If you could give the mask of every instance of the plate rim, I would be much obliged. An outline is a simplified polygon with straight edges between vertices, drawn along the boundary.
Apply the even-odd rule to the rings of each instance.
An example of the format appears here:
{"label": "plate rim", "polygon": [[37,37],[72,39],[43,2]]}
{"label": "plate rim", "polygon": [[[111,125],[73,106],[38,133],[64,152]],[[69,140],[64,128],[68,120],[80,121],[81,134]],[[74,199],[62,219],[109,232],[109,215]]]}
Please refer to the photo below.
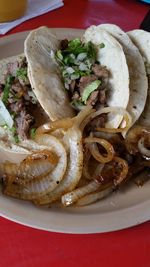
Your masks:
{"label": "plate rim", "polygon": [[[79,234],[88,234],[110,232],[128,228],[133,226],[138,225],[149,220],[150,218],[150,212],[147,212],[149,208],[150,204],[150,199],[143,202],[133,206],[119,210],[113,210],[110,212],[101,214],[101,213],[97,214],[93,219],[100,219],[98,220],[104,219],[103,215],[107,221],[107,225],[101,225],[101,223],[96,226],[98,227],[92,226],[88,226],[87,221],[88,215],[80,214],[79,219],[82,219],[82,224],[84,225],[84,229],[78,226],[74,226],[70,225],[70,227],[60,226],[49,224],[49,227],[42,225],[38,222],[34,223],[34,222],[27,218],[23,218],[18,214],[12,215],[10,211],[0,211],[0,216],[1,216],[11,221],[30,227],[38,229],[47,231],[60,233]],[[0,46],[17,38],[25,38],[30,31],[23,31],[17,33],[11,34],[0,38]],[[68,28],[50,28],[56,31],[68,31],[72,32],[77,31],[82,33],[84,30],[80,29]],[[117,217],[118,212],[121,216],[119,220],[119,224]],[[68,219],[69,213],[67,213],[66,220]],[[134,210],[134,216],[132,215]],[[90,215],[93,216],[95,215]]]}

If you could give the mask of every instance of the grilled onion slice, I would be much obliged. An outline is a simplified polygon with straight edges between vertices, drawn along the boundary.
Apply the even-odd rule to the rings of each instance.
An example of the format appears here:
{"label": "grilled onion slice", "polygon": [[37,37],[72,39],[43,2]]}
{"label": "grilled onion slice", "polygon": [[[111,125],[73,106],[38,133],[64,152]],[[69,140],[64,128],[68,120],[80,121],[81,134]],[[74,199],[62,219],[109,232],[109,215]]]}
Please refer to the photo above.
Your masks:
{"label": "grilled onion slice", "polygon": [[69,160],[66,172],[64,176],[62,181],[60,183],[56,188],[56,189],[42,197],[35,200],[34,202],[39,205],[48,204],[57,200],[61,198],[62,195],[74,189],[78,183],[80,179],[82,174],[83,160],[83,155],[82,136],[81,131],[77,128],[75,127],[71,127],[66,134],[67,135],[70,149]]}
{"label": "grilled onion slice", "polygon": [[104,130],[106,133],[108,129],[108,132],[114,133],[117,132],[123,132],[121,133],[127,132],[127,131],[131,126],[131,124],[132,120],[130,115],[125,109],[117,107],[105,107],[97,111],[92,113],[85,117],[81,124],[81,130],[83,131],[86,125],[93,119],[98,116],[102,114],[108,114],[108,113],[112,115],[113,114],[122,114],[126,123],[125,127],[117,129],[113,129],[108,128],[100,128],[97,130],[102,131]]}
{"label": "grilled onion slice", "polygon": [[[90,144],[89,147],[89,149],[92,155],[95,159],[101,163],[106,163],[112,160],[115,154],[115,152],[112,145],[106,140],[101,138],[91,137],[87,137],[89,138],[85,138],[84,142]],[[100,153],[96,144],[94,143],[99,143],[106,151],[107,152],[106,156],[104,156]]]}
{"label": "grilled onion slice", "polygon": [[78,188],[70,192],[63,195],[61,199],[61,201],[64,206],[68,206],[74,203],[79,199],[84,196],[90,193],[95,191],[100,187],[100,183],[97,182],[99,181],[94,180],[90,182],[86,185]]}
{"label": "grilled onion slice", "polygon": [[113,187],[108,187],[108,188],[101,190],[101,191],[88,194],[83,197],[77,200],[79,201],[76,202],[76,206],[85,206],[96,202],[106,197],[111,193],[113,192]]}
{"label": "grilled onion slice", "polygon": [[0,168],[3,176],[4,175],[7,177],[12,177],[14,182],[18,183],[19,184],[25,184],[34,179],[35,179],[39,178],[53,170],[58,161],[58,159],[57,155],[47,150],[41,150],[43,151],[38,151],[28,156],[19,164],[9,163],[11,162],[1,163]]}
{"label": "grilled onion slice", "polygon": [[74,122],[74,118],[63,118],[55,121],[51,121],[41,126],[36,130],[36,134],[50,133],[56,130],[61,128],[62,129],[66,130],[71,127],[73,126]]}
{"label": "grilled onion slice", "polygon": [[49,146],[49,150],[50,149],[56,153],[59,159],[58,163],[52,172],[49,173],[45,175],[40,179],[36,179],[28,183],[24,186],[20,186],[15,184],[12,184],[8,186],[6,186],[5,190],[5,194],[19,198],[28,200],[32,200],[36,198],[41,197],[47,193],[52,191],[55,187],[57,187],[60,182],[61,181],[66,170],[67,162],[67,157],[66,152],[63,146],[59,140],[53,136],[51,136],[46,134],[44,135],[40,135],[36,138],[38,142],[42,145]]}

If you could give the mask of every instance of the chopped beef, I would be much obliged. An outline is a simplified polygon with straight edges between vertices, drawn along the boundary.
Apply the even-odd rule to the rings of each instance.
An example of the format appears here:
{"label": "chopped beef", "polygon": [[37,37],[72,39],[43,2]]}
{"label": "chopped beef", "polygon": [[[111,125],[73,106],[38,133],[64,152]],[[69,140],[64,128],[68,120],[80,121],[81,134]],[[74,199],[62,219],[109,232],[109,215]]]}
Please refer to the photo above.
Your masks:
{"label": "chopped beef", "polygon": [[102,66],[98,64],[94,64],[92,67],[92,70],[94,74],[95,75],[99,78],[108,78],[109,74],[109,72],[105,66]]}
{"label": "chopped beef", "polygon": [[79,85],[79,90],[81,95],[82,95],[84,90],[86,86],[90,84],[92,82],[98,79],[97,78],[96,76],[92,74],[92,75],[87,76],[83,76],[80,78]]}
{"label": "chopped beef", "polygon": [[[13,78],[10,83],[9,93],[6,105],[6,107],[10,113],[13,117],[14,121],[14,127],[16,128],[16,132],[21,139],[27,139],[29,135],[29,131],[31,126],[35,121],[34,116],[33,116],[29,114],[33,114],[33,110],[37,107],[37,102],[33,103],[32,98],[32,94],[28,93],[31,89],[31,84],[27,85],[25,80],[26,80],[26,69],[27,65],[26,60],[24,57],[20,63],[16,62],[8,64],[7,73],[4,81],[0,85],[0,95],[3,96],[3,94],[5,87],[6,79],[10,76],[14,77]],[[23,72],[19,75],[17,74],[19,70]]]}
{"label": "chopped beef", "polygon": [[10,74],[15,76],[16,74],[16,72],[19,67],[19,63],[16,61],[17,62],[9,63],[7,65],[7,73],[8,71],[7,75]]}
{"label": "chopped beef", "polygon": [[99,127],[102,128],[106,127],[105,126],[105,125],[107,118],[107,114],[102,114],[98,116],[91,121],[90,122],[89,126],[88,127],[88,131],[95,131],[97,127],[98,129]]}
{"label": "chopped beef", "polygon": [[24,86],[28,85],[26,86],[30,85],[30,82],[28,78],[27,78],[24,80],[19,77],[18,76],[19,81],[22,86]]}
{"label": "chopped beef", "polygon": [[65,40],[61,40],[60,44],[60,48],[61,50],[65,50],[68,46],[68,42],[69,43],[67,39],[63,39]]}
{"label": "chopped beef", "polygon": [[96,103],[98,99],[99,91],[97,90],[95,91],[93,91],[89,97],[87,101],[87,105],[89,105],[94,106]]}
{"label": "chopped beef", "polygon": [[25,91],[25,89],[20,83],[18,79],[15,79],[15,80],[11,87],[11,91],[14,91],[15,93],[19,93],[19,95],[24,95]]}
{"label": "chopped beef", "polygon": [[4,89],[4,85],[0,83],[0,95],[1,95]]}
{"label": "chopped beef", "polygon": [[9,109],[11,112],[15,112],[16,113],[21,112],[22,109],[24,105],[23,99],[22,98],[17,101],[13,102],[9,105]]}
{"label": "chopped beef", "polygon": [[26,68],[27,66],[27,62],[25,56],[21,61],[20,63],[19,61],[19,67],[18,65],[19,70],[21,68]]}
{"label": "chopped beef", "polygon": [[99,90],[99,94],[98,99],[101,105],[102,104],[106,104],[106,91],[104,90]]}
{"label": "chopped beef", "polygon": [[74,80],[72,80],[69,86],[69,91],[70,89],[71,93],[73,93],[76,85],[76,81]]}
{"label": "chopped beef", "polygon": [[22,110],[18,115],[16,119],[17,132],[19,136],[23,139],[27,139],[28,138],[28,134],[30,127],[33,123],[34,122],[34,118],[29,114],[28,114],[26,110]]}
{"label": "chopped beef", "polygon": [[76,91],[75,91],[72,97],[72,100],[79,100],[80,96],[78,92]]}

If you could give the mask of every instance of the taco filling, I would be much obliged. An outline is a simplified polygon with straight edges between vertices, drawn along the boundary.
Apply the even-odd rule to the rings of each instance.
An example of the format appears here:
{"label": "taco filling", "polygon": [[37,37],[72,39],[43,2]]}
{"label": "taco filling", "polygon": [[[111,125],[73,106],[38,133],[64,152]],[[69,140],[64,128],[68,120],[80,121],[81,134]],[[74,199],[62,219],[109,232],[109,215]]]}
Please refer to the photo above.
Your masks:
{"label": "taco filling", "polygon": [[[0,82],[0,125],[5,129],[11,132],[14,138],[14,140],[17,144],[21,140],[22,140],[34,137],[35,131],[37,126],[36,111],[38,107],[38,111],[41,110],[41,114],[42,116],[42,111],[40,106],[34,93],[32,90],[27,74],[27,64],[25,56],[21,61],[17,62],[9,63],[7,65],[7,70],[4,76],[4,80]],[[40,111],[39,116],[38,121],[40,117]]]}
{"label": "taco filling", "polygon": [[[109,72],[106,66],[102,66],[98,60],[97,62],[97,49],[101,49],[106,46],[102,43],[97,47],[91,42],[84,43],[79,39],[78,38],[68,41],[67,39],[61,40],[60,44],[60,48],[55,53],[55,58],[60,67],[61,72],[65,88],[68,92],[68,93],[72,107],[76,110],[79,111],[87,105],[91,106],[97,110],[107,105],[107,84],[109,76]],[[104,126],[106,119],[106,115],[101,115],[94,123],[93,121],[93,126]]]}

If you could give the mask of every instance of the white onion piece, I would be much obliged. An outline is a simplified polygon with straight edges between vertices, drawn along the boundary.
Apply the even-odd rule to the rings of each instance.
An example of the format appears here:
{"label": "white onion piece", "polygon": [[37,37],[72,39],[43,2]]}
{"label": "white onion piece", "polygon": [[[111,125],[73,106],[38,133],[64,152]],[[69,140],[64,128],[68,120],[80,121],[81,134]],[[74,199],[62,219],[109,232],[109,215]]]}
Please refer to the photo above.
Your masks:
{"label": "white onion piece", "polygon": [[[86,106],[85,108],[81,110],[75,118],[74,124],[77,128],[78,127],[82,124],[85,119],[93,114],[95,114],[94,110],[95,112],[94,108],[93,110],[91,106]],[[82,127],[80,127],[81,131],[83,130]]]}
{"label": "white onion piece", "polygon": [[[4,104],[0,98],[0,115],[5,122],[9,128],[12,128],[13,124],[13,120],[10,114],[6,108]],[[1,125],[3,125],[2,123]]]}
{"label": "white onion piece", "polygon": [[[89,149],[92,155],[98,162],[102,163],[106,163],[110,162],[113,158],[115,154],[115,152],[112,145],[106,140],[101,138],[91,137],[85,139],[85,142],[89,143]],[[106,156],[103,156],[99,151],[98,147],[96,143],[99,143],[107,152]]]}
{"label": "white onion piece", "polygon": [[91,204],[100,200],[106,197],[111,193],[113,192],[113,188],[111,187],[108,188],[102,191],[89,194],[79,199],[76,203],[77,206],[83,206]]}
{"label": "white onion piece", "polygon": [[42,205],[44,204],[48,204],[57,200],[61,198],[62,195],[74,189],[78,183],[82,175],[83,161],[83,155],[82,136],[81,131],[77,128],[75,127],[71,127],[66,134],[68,137],[68,139],[70,147],[70,152],[68,166],[65,174],[62,181],[60,183],[56,188],[55,190],[39,199],[36,199],[35,203],[38,204]]}
{"label": "white onion piece", "polygon": [[45,150],[39,151],[32,154],[28,156],[19,164],[17,164],[9,162],[5,162],[0,164],[0,171],[1,175],[6,175],[8,180],[10,176],[15,176],[13,180],[17,183],[22,185],[25,184],[34,179],[38,179],[42,177],[42,175],[45,175],[53,170],[55,166],[58,161],[58,157],[47,149]]}
{"label": "white onion piece", "polygon": [[49,148],[45,145],[41,145],[36,142],[32,140],[24,140],[19,143],[20,146],[29,150],[32,152],[43,150],[45,150]]}
{"label": "white onion piece", "polygon": [[32,166],[28,165],[25,165],[25,163],[23,167],[23,165],[19,168],[18,172],[18,176],[21,178],[24,178],[27,182],[27,179],[31,179],[36,178],[47,173],[48,172],[52,171],[52,169],[56,166],[50,162],[46,160],[39,160],[35,162],[33,162]]}
{"label": "white onion piece", "polygon": [[92,179],[91,175],[89,171],[88,164],[89,166],[89,161],[91,157],[91,154],[89,153],[85,153],[84,156],[83,172],[83,178],[84,176],[87,180],[91,180]]}
{"label": "white onion piece", "polygon": [[94,166],[94,170],[91,171],[93,171],[92,175],[89,171],[89,163],[91,158],[91,154],[87,152],[85,154],[84,152],[84,157],[83,172],[83,177],[87,180],[91,180],[97,176],[98,174],[99,176],[104,166],[104,164],[97,163],[97,164],[98,165]]}
{"label": "white onion piece", "polygon": [[90,182],[86,185],[78,188],[73,191],[70,192],[62,196],[61,201],[64,206],[68,206],[76,202],[77,200],[86,195],[97,190],[100,186],[100,182],[99,184],[96,180],[94,180]]}
{"label": "white onion piece", "polygon": [[67,157],[66,152],[63,146],[59,140],[53,136],[52,136],[46,134],[37,136],[36,140],[42,145],[48,146],[51,150],[57,154],[59,159],[58,163],[52,172],[51,172],[40,179],[34,180],[30,182],[23,187],[20,186],[20,187],[13,184],[6,188],[5,193],[5,194],[20,198],[22,199],[31,200],[41,197],[47,193],[48,193],[55,189],[58,185],[62,179],[65,173],[67,164]]}
{"label": "white onion piece", "polygon": [[138,148],[141,154],[147,158],[148,159],[150,159],[150,150],[145,147],[144,142],[144,137],[143,137],[139,139],[138,144]]}

